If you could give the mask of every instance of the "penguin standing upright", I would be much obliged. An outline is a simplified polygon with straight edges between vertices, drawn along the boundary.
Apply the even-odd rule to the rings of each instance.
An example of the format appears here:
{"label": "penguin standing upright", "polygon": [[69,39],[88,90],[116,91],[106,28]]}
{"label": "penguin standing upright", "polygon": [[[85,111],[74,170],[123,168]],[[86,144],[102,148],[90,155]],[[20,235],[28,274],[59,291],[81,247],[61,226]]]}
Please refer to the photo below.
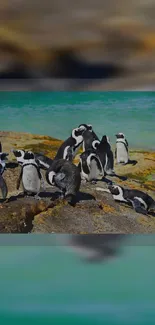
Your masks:
{"label": "penguin standing upright", "polygon": [[71,161],[73,160],[77,152],[80,148],[82,146],[83,140],[83,133],[85,130],[85,129],[82,125],[81,127],[73,129],[70,137],[62,143],[62,144],[59,148],[55,157],[54,160],[63,159],[65,159]]}
{"label": "penguin standing upright", "polygon": [[17,190],[19,189],[21,181],[22,179],[23,190],[24,188],[24,193],[28,195],[35,195],[36,200],[37,199],[40,199],[38,195],[40,191],[41,187],[41,180],[42,176],[34,155],[31,151],[26,151],[23,158],[24,161],[22,165],[21,171],[17,183]]}
{"label": "penguin standing upright", "polygon": [[61,191],[64,198],[72,205],[76,204],[75,203],[77,192],[78,192],[80,188],[81,180],[80,172],[77,166],[76,166],[71,162],[64,159],[58,159],[60,160],[55,160],[52,165],[46,173],[46,179],[49,185],[55,186],[59,188]]}
{"label": "penguin standing upright", "polygon": [[97,144],[97,147],[96,152],[99,157],[103,167],[104,171],[107,175],[113,176],[115,175],[114,168],[114,160],[113,153],[111,147],[109,138],[105,135],[104,135],[101,140],[99,144]]}
{"label": "penguin standing upright", "polygon": [[[99,144],[99,142],[100,142],[98,137],[94,131],[93,130],[92,125],[82,124],[80,125],[79,126],[79,127],[83,126],[85,129],[84,133],[83,134],[83,152],[93,148],[94,149],[96,149],[96,143]],[[93,142],[93,146],[92,144]]]}
{"label": "penguin standing upright", "polygon": [[99,157],[93,149],[89,149],[81,154],[80,157],[80,161],[78,167],[80,171],[81,175],[81,179],[85,181],[85,182],[89,182],[96,183],[96,181],[98,178],[98,176],[104,176],[104,171]]}
{"label": "penguin standing upright", "polygon": [[6,153],[3,153],[2,151],[2,147],[0,143],[0,152],[1,150],[0,155],[0,186],[2,194],[3,199],[5,200],[7,196],[8,192],[8,189],[5,181],[3,177],[3,174],[5,170],[6,166],[6,161],[8,160],[7,157],[10,154]]}
{"label": "penguin standing upright", "polygon": [[126,164],[127,164],[129,160],[128,149],[128,141],[126,139],[124,134],[123,133],[120,133],[116,134],[116,145],[115,156],[117,164],[121,163]]}

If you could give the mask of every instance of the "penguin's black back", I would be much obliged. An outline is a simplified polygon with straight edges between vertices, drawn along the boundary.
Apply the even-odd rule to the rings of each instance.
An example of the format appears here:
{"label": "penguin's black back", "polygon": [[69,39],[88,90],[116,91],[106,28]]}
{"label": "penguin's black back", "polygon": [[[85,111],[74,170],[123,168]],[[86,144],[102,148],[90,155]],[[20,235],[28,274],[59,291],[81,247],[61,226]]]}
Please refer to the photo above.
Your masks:
{"label": "penguin's black back", "polygon": [[145,201],[148,206],[151,206],[152,202],[153,204],[154,202],[153,198],[146,193],[143,192],[139,190],[134,189],[130,190],[132,189],[123,189],[123,195],[125,199],[130,199],[128,200],[132,199],[131,200],[135,198],[136,197],[138,197]]}
{"label": "penguin's black back", "polygon": [[74,147],[76,143],[76,140],[72,137],[70,137],[66,140],[65,140],[59,148],[55,157],[54,160],[63,159],[63,157],[64,151],[67,146],[72,147]]}
{"label": "penguin's black back", "polygon": [[92,149],[92,143],[94,140],[98,140],[99,142],[99,139],[95,133],[93,132],[95,131],[92,131],[86,130],[83,135],[84,143],[85,147],[85,151],[91,149]]}

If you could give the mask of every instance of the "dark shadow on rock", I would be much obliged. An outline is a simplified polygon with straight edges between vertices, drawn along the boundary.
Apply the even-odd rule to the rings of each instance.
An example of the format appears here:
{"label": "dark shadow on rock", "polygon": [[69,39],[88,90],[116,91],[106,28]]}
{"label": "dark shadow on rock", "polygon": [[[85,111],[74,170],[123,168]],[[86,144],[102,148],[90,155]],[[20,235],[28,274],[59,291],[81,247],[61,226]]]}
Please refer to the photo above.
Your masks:
{"label": "dark shadow on rock", "polygon": [[[55,192],[40,192],[39,195],[40,198],[43,199],[51,198],[52,202],[53,201],[59,198],[60,198],[61,193],[57,191]],[[2,201],[8,203],[14,201],[15,201],[21,198],[33,198],[34,196],[33,194],[28,196],[23,193],[20,193],[20,194],[13,196],[12,196],[6,200],[4,200]]]}
{"label": "dark shadow on rock", "polygon": [[96,200],[94,196],[88,193],[83,192],[79,192],[77,195],[76,200],[76,202],[85,201],[92,200]]}
{"label": "dark shadow on rock", "polygon": [[10,162],[6,163],[6,168],[13,169],[18,167],[19,166],[18,163],[14,162]]}
{"label": "dark shadow on rock", "polygon": [[155,212],[149,212],[148,215],[154,217],[155,217]]}
{"label": "dark shadow on rock", "polygon": [[12,202],[17,200],[18,199],[26,197],[24,193],[20,193],[17,195],[12,196],[4,201],[7,203]]}
{"label": "dark shadow on rock", "polygon": [[127,164],[132,164],[133,166],[137,164],[139,162],[135,160],[131,160],[129,159]]}
{"label": "dark shadow on rock", "polygon": [[105,177],[103,177],[102,180],[104,182],[107,184],[112,185],[113,183],[113,182]]}
{"label": "dark shadow on rock", "polygon": [[57,191],[53,192],[48,191],[46,192],[41,192],[39,193],[39,197],[44,199],[45,198],[52,198],[50,199],[55,200],[59,198],[61,194],[61,193]]}
{"label": "dark shadow on rock", "polygon": [[116,177],[123,181],[126,181],[128,178],[126,176],[118,175],[119,174],[116,174],[112,175],[108,175],[111,177]]}

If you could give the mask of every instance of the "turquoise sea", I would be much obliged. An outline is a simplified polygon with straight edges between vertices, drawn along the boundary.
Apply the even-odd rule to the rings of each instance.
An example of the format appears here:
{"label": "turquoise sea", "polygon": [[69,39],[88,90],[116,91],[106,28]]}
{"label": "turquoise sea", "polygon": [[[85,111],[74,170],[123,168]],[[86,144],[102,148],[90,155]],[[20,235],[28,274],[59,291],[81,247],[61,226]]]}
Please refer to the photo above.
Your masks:
{"label": "turquoise sea", "polygon": [[[78,255],[72,252],[68,252],[65,247],[53,244],[52,239],[54,235],[9,235],[0,239],[1,244],[0,251],[1,260],[0,267],[0,323],[3,324],[39,324],[81,324],[132,325],[154,325],[155,321],[155,239],[154,235],[148,235],[134,236],[134,240],[127,239],[118,257],[108,262],[100,264],[87,264],[80,260]],[[37,238],[36,242],[33,238]]]}
{"label": "turquoise sea", "polygon": [[113,145],[115,142],[115,136],[116,132],[122,132],[126,134],[130,147],[139,148],[155,149],[155,92],[0,92],[0,114],[1,130],[28,132],[38,134],[49,135],[61,139],[65,139],[69,136],[72,129],[82,123],[87,123],[92,124],[96,133],[101,137],[105,134],[109,136]]}

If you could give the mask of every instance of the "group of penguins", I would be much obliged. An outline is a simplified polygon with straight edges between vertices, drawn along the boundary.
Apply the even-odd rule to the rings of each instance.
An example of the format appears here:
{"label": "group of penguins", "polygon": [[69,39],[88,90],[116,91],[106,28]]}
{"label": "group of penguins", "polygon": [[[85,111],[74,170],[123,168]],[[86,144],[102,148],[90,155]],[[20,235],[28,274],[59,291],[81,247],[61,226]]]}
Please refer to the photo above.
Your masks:
{"label": "group of penguins", "polygon": [[[41,186],[46,193],[44,178],[41,169],[46,170],[45,175],[47,183],[51,186],[56,186],[60,191],[61,197],[74,207],[76,204],[76,198],[82,182],[89,182],[96,184],[98,179],[106,180],[106,175],[119,177],[114,170],[114,157],[109,138],[105,135],[100,140],[94,131],[92,125],[86,124],[80,124],[78,127],[73,129],[69,138],[62,143],[58,150],[54,159],[50,159],[50,158],[41,153],[33,153],[32,151],[18,150],[11,150],[16,158],[18,164],[21,168],[17,184],[17,188],[18,190],[22,181],[24,193],[27,196],[33,196],[37,199],[40,199],[39,194],[41,191]],[[149,211],[155,211],[155,201],[147,194],[141,191],[132,189],[126,189],[109,181],[107,189],[97,188],[98,190],[111,193],[115,201],[125,202],[133,207],[136,212],[147,215]],[[123,133],[118,133],[116,136],[116,148],[115,152],[116,164],[129,164],[128,143]],[[0,143],[0,183],[3,199],[6,199],[8,192],[7,185],[2,175],[7,167],[6,165],[8,153],[4,153],[2,150],[2,146]],[[83,148],[83,152],[79,155],[80,160],[78,165],[74,165],[73,161],[80,148]]]}

